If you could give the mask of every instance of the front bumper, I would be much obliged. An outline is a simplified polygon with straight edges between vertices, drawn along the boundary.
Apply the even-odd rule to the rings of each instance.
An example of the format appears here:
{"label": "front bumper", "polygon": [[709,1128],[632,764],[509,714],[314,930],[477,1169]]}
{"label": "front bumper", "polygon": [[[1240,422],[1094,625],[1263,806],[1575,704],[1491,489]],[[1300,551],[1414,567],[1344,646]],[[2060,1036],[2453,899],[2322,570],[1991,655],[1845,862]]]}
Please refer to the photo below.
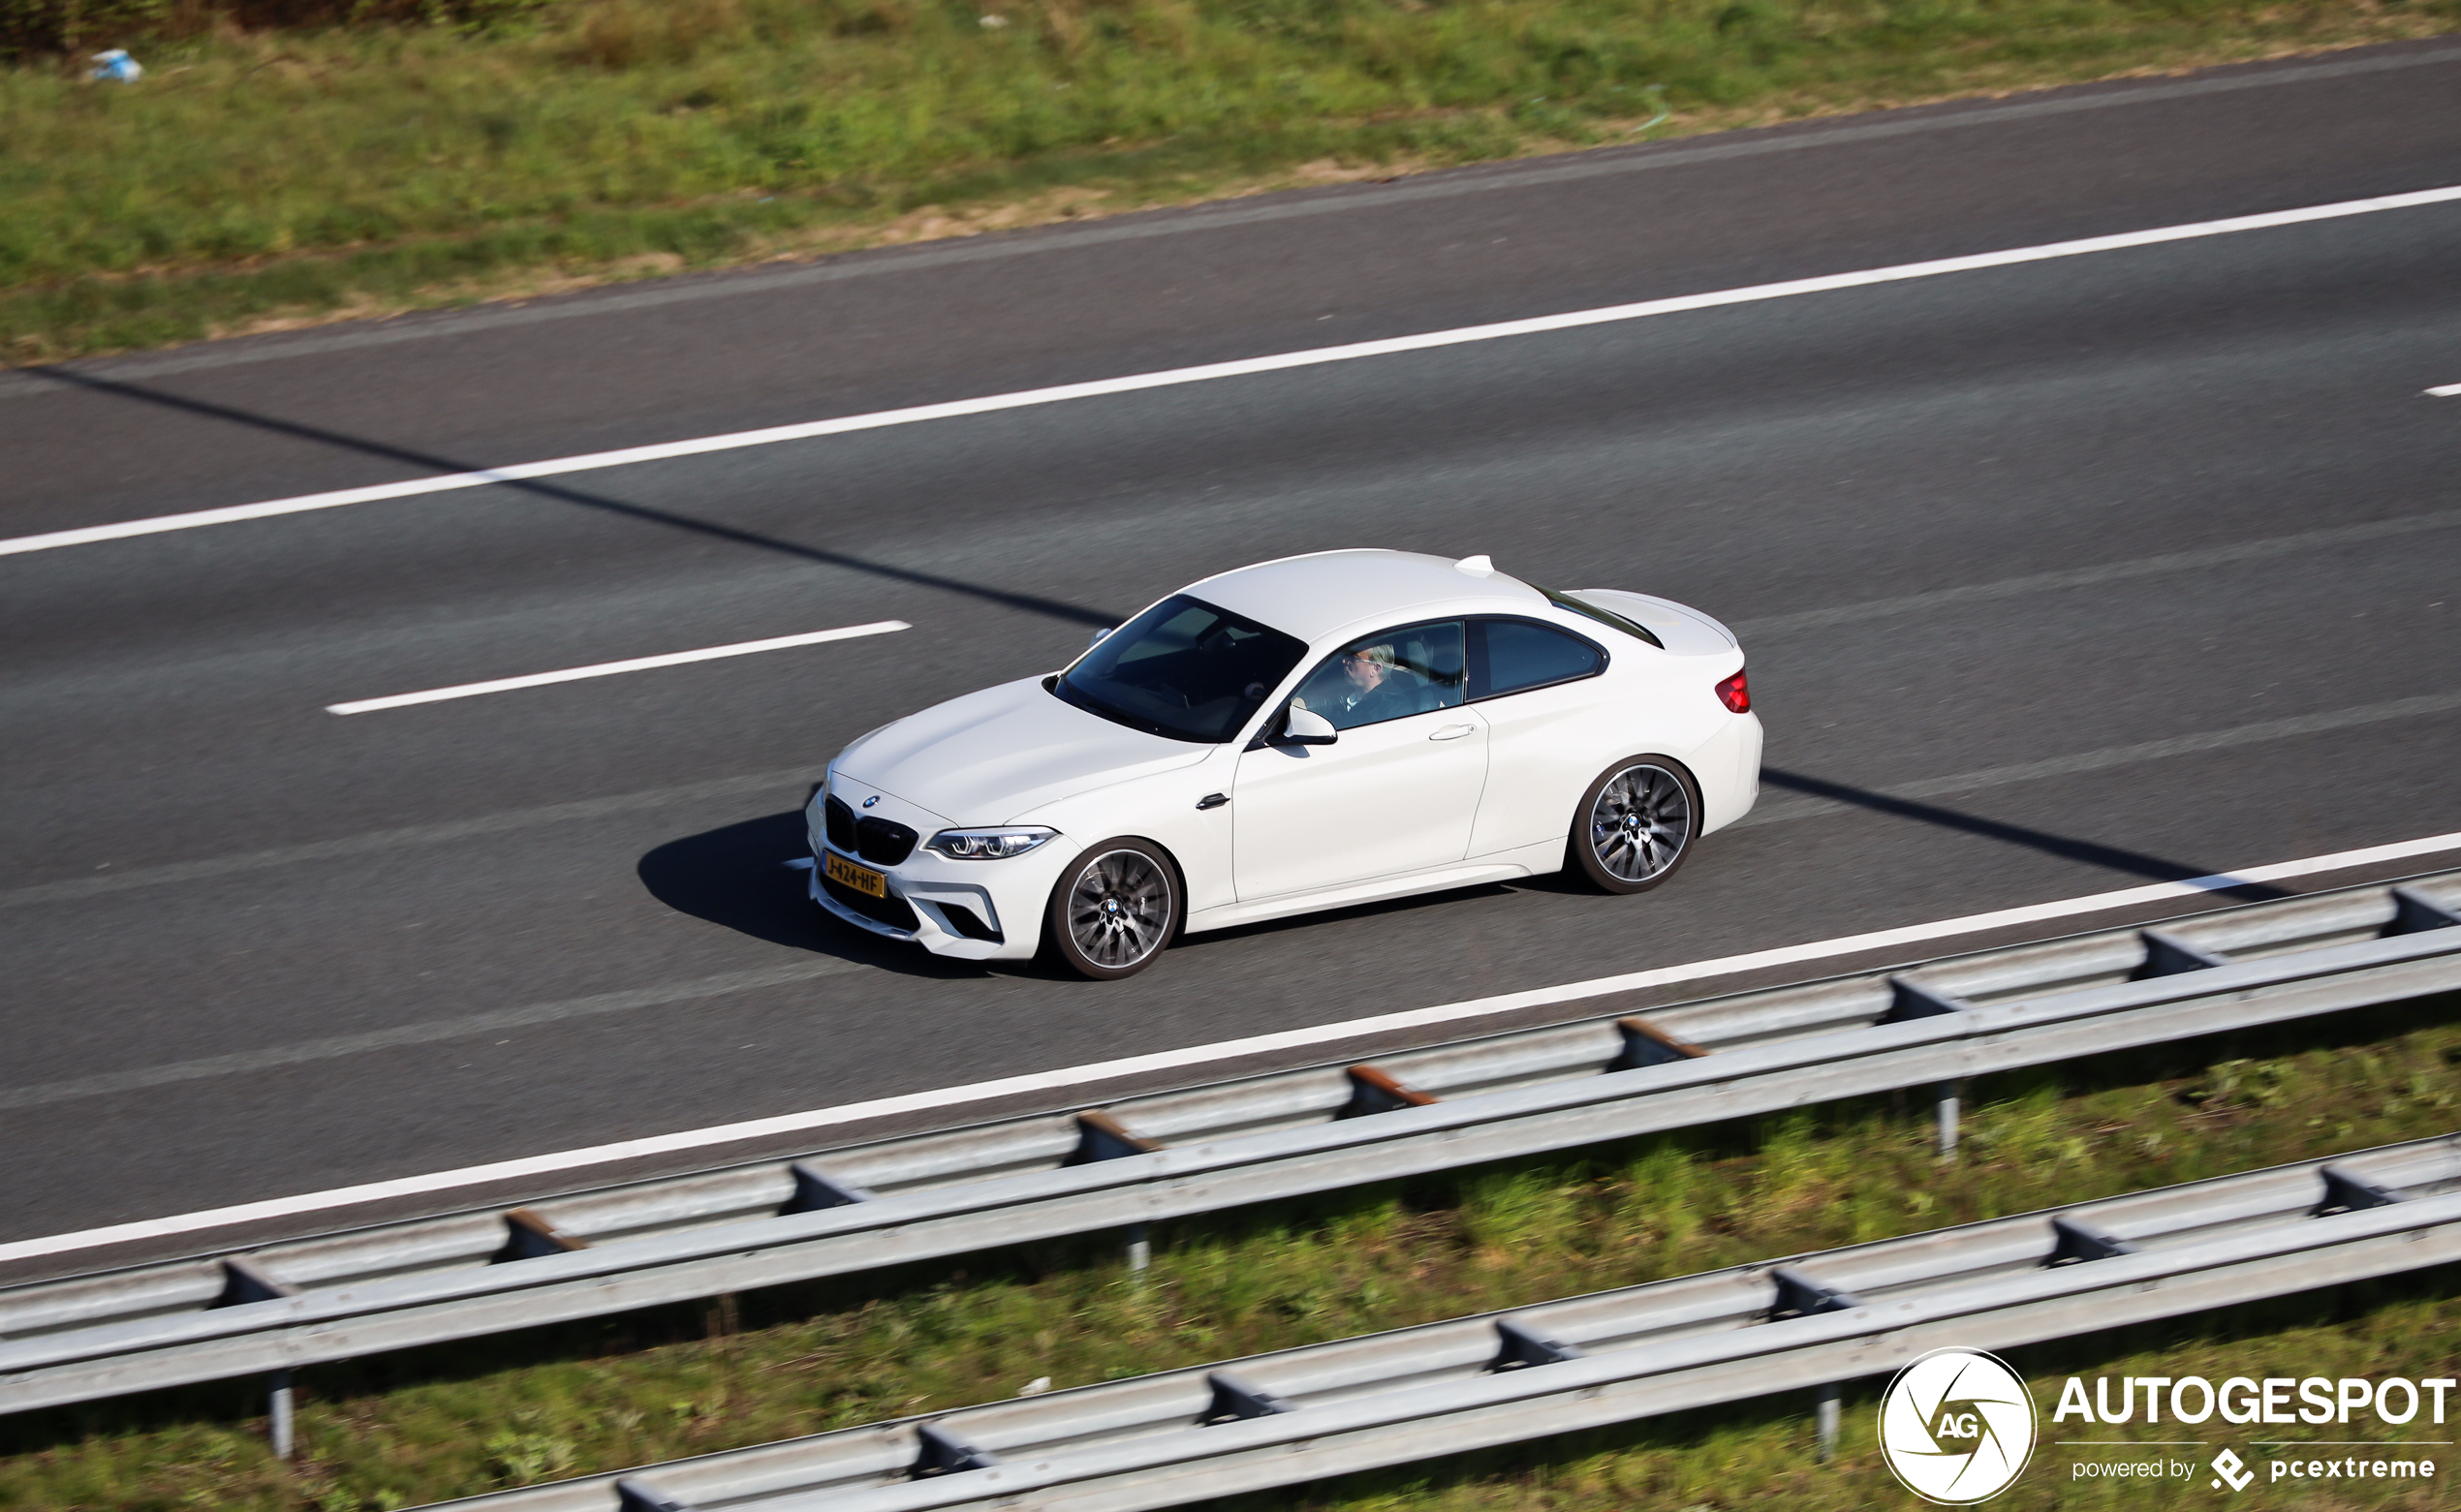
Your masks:
{"label": "front bumper", "polygon": [[[919,845],[902,863],[887,868],[841,851],[845,859],[884,876],[890,895],[912,918],[911,927],[874,916],[833,895],[823,878],[827,847],[818,793],[806,814],[808,838],[814,858],[807,879],[808,896],[830,915],[882,938],[919,943],[936,955],[964,960],[1019,960],[1032,958],[1039,946],[1044,908],[1059,874],[1075,852],[1064,836],[1020,856],[993,861],[951,860]],[[880,794],[886,807],[872,811],[915,827],[924,838],[948,824],[937,817]],[[835,789],[840,799],[858,803],[872,791],[850,785]]]}

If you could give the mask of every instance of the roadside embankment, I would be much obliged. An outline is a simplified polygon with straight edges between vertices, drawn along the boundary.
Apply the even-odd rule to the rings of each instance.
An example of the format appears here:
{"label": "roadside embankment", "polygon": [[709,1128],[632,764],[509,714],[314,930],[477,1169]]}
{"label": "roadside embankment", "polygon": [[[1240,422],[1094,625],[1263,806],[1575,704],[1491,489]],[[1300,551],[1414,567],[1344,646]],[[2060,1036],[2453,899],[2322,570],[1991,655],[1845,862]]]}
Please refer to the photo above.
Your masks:
{"label": "roadside embankment", "polygon": [[[560,0],[541,6],[358,7],[360,23],[294,30],[239,28],[209,6],[124,6],[126,24],[79,32],[75,55],[22,56],[0,77],[0,362],[13,364],[933,237],[1788,119],[2436,35],[2461,28],[2461,0],[2401,0],[2284,7],[2246,0]],[[145,69],[134,83],[89,78],[86,52],[125,45]]]}

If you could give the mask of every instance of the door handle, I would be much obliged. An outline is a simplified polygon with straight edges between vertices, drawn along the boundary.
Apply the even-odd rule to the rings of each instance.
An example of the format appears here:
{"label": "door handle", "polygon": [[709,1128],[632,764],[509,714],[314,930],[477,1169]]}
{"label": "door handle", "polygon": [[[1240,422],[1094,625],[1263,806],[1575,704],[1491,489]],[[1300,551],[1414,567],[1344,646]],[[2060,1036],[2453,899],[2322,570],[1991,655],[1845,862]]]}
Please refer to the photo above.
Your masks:
{"label": "door handle", "polygon": [[1432,732],[1428,738],[1434,741],[1439,741],[1454,739],[1474,732],[1478,726],[1469,723],[1442,727]]}
{"label": "door handle", "polygon": [[1217,791],[1199,800],[1196,806],[1199,811],[1206,811],[1227,805],[1230,799],[1225,794]]}

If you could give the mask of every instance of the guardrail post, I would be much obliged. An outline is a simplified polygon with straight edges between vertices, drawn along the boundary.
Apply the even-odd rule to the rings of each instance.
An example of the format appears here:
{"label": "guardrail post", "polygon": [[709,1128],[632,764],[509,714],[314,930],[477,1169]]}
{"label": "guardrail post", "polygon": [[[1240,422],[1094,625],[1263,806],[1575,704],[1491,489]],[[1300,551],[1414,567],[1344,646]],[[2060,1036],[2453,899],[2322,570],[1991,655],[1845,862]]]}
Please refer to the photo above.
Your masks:
{"label": "guardrail post", "polygon": [[647,1481],[639,1477],[628,1476],[617,1480],[615,1487],[618,1498],[617,1512],[694,1512],[689,1504],[666,1494]]}
{"label": "guardrail post", "polygon": [[1938,1084],[1934,1087],[1937,1153],[1942,1159],[1952,1159],[1956,1155],[1959,1141],[1962,1082],[1953,1080]]}
{"label": "guardrail post", "polygon": [[1816,1391],[1816,1426],[1819,1463],[1827,1464],[1834,1458],[1840,1436],[1841,1419],[1841,1386],[1837,1383],[1823,1383]]}
{"label": "guardrail post", "polygon": [[[1063,1163],[1072,1166],[1159,1152],[1164,1146],[1133,1132],[1106,1112],[1085,1110],[1075,1115],[1080,1143]],[[1127,1265],[1133,1279],[1141,1285],[1150,1265],[1151,1250],[1148,1224],[1139,1221],[1128,1226]]]}
{"label": "guardrail post", "polygon": [[2231,965],[2228,958],[2196,945],[2175,935],[2148,927],[2138,932],[2146,950],[2146,958],[2132,977],[2139,980]]}
{"label": "guardrail post", "polygon": [[1891,992],[1891,1004],[1877,1022],[1885,1025],[1966,1011],[1969,1005],[1965,1001],[1902,975],[1892,975],[1887,979]]}
{"label": "guardrail post", "polygon": [[[224,1288],[209,1308],[239,1306],[298,1295],[299,1288],[277,1278],[248,1256],[231,1256],[223,1259]],[[269,1450],[277,1460],[288,1462],[293,1458],[295,1445],[293,1375],[290,1370],[273,1371],[268,1379],[267,1414]]]}
{"label": "guardrail post", "polygon": [[294,1456],[294,1390],[291,1371],[284,1370],[273,1373],[269,1378],[268,1406],[268,1436],[270,1452],[278,1461],[289,1462]]}
{"label": "guardrail post", "polygon": [[2137,1252],[2137,1246],[2090,1224],[2086,1220],[2063,1214],[2053,1216],[2054,1248],[2043,1263],[2047,1267],[2086,1262]]}
{"label": "guardrail post", "polygon": [[1805,1273],[1789,1266],[1777,1266],[1769,1273],[1776,1292],[1770,1314],[1770,1322],[1856,1309],[1865,1305],[1854,1295],[1821,1281]]}
{"label": "guardrail post", "polygon": [[1082,1111],[1075,1117],[1079,1136],[1078,1145],[1063,1163],[1072,1166],[1158,1152],[1163,1146],[1133,1132],[1108,1114],[1101,1111]]}
{"label": "guardrail post", "polygon": [[789,1168],[794,1183],[794,1192],[778,1212],[784,1216],[823,1210],[875,1200],[876,1194],[864,1188],[837,1178],[809,1161],[795,1161]]}
{"label": "guardrail post", "polygon": [[2395,1204],[2406,1199],[2399,1193],[2337,1165],[2327,1164],[2321,1171],[2325,1187],[2324,1200],[2313,1211],[2313,1216],[2324,1216],[2339,1212],[2352,1212]]}
{"label": "guardrail post", "polygon": [[1200,1427],[1288,1412],[1293,1409],[1283,1399],[1226,1371],[1214,1371],[1206,1376],[1213,1395],[1208,1407],[1199,1421]]}
{"label": "guardrail post", "polygon": [[919,1456],[909,1473],[912,1478],[920,1479],[993,1466],[1001,1463],[998,1456],[972,1444],[952,1432],[933,1422],[918,1425]]}
{"label": "guardrail post", "polygon": [[2394,918],[2384,931],[2385,935],[2400,935],[2452,927],[2461,927],[2461,912],[2443,906],[2413,888],[2397,887],[2390,891],[2396,910]]}
{"label": "guardrail post", "polygon": [[1576,1346],[1558,1341],[1530,1324],[1509,1317],[1500,1317],[1493,1321],[1499,1341],[1499,1352],[1488,1368],[1497,1372],[1534,1367],[1584,1358],[1586,1353]]}
{"label": "guardrail post", "polygon": [[299,1288],[276,1278],[249,1256],[230,1256],[223,1258],[224,1289],[208,1307],[215,1308],[244,1305],[298,1295]]}
{"label": "guardrail post", "polygon": [[1709,1051],[1667,1032],[1644,1018],[1635,1016],[1618,1018],[1616,1026],[1622,1036],[1622,1051],[1606,1069],[1611,1071],[1676,1063],[1708,1055]]}
{"label": "guardrail post", "polygon": [[1362,1064],[1348,1067],[1346,1073],[1352,1085],[1352,1098],[1336,1115],[1337,1119],[1367,1116],[1412,1107],[1432,1105],[1440,1100],[1434,1095],[1408,1086],[1381,1067]]}
{"label": "guardrail post", "polygon": [[586,1250],[587,1241],[561,1231],[543,1216],[528,1208],[518,1208],[505,1214],[508,1232],[507,1242],[494,1257],[497,1262],[514,1261]]}

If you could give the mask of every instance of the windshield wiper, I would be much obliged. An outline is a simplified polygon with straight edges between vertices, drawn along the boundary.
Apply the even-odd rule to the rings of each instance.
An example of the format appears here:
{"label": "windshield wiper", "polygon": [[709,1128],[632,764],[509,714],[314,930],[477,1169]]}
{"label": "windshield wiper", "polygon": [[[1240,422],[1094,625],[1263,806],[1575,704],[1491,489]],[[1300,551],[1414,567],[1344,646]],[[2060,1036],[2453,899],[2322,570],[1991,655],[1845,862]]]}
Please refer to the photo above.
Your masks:
{"label": "windshield wiper", "polygon": [[1189,736],[1134,714],[1078,687],[1062,674],[1052,685],[1053,694],[1074,706],[1128,727],[1166,738],[1188,740]]}

